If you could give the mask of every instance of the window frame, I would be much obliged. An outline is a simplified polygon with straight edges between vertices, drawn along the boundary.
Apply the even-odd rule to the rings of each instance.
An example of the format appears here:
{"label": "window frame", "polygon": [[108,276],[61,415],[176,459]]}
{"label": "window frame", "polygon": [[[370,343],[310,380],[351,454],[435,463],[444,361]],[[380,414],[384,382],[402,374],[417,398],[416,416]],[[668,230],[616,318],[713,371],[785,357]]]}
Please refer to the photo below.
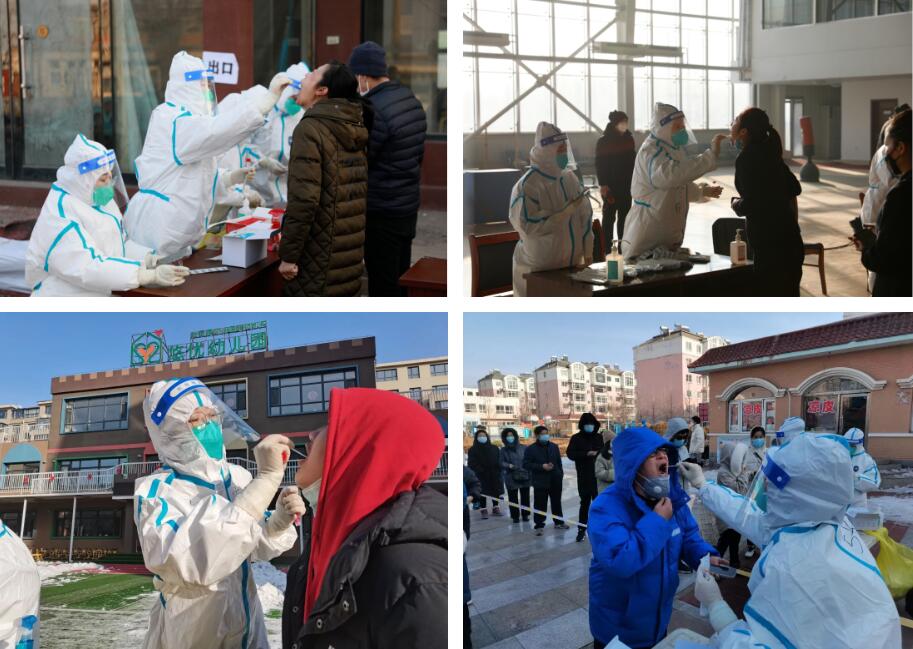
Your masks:
{"label": "window frame", "polygon": [[[247,420],[249,416],[249,392],[248,377],[243,377],[238,379],[231,379],[209,382],[204,382],[206,386],[212,389],[213,386],[220,386],[244,383],[245,403],[244,415],[238,414],[242,419]],[[217,394],[218,397],[224,401],[222,395]]]}
{"label": "window frame", "polygon": [[[62,404],[62,411],[60,421],[60,435],[75,435],[129,430],[131,402],[130,401],[130,390],[84,396],[80,396],[64,398]],[[69,405],[74,402],[87,401],[124,396],[124,401],[125,415],[123,420],[124,424],[122,427],[114,428],[108,428],[104,427],[78,431],[67,430],[67,421],[70,416],[68,413],[70,412]],[[110,420],[105,419],[102,423],[106,423]],[[107,403],[101,407],[108,408]],[[91,425],[86,422],[86,426]]]}
{"label": "window frame", "polygon": [[[320,375],[352,371],[355,375],[355,383],[353,387],[357,387],[361,385],[359,369],[355,363],[337,366],[316,368],[311,369],[268,374],[266,378],[267,398],[266,416],[269,418],[274,417],[304,416],[329,412],[329,398],[321,398],[325,409],[317,411],[273,414],[273,407],[283,408],[283,404],[273,404],[271,382],[275,379]],[[321,377],[320,385],[323,392],[325,382]],[[302,385],[299,380],[298,386],[300,391]],[[347,380],[343,376],[343,384]],[[299,401],[299,407],[304,403]],[[281,389],[282,385],[275,389]],[[299,399],[301,394],[299,390]]]}

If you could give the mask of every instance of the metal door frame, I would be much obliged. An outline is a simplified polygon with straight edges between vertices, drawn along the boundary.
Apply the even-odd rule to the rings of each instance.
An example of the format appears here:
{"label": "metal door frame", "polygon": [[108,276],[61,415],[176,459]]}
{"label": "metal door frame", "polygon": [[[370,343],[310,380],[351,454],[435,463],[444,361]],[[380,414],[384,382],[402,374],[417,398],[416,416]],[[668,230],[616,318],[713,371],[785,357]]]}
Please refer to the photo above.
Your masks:
{"label": "metal door frame", "polygon": [[[0,68],[4,85],[1,99],[3,103],[3,134],[6,154],[3,163],[3,178],[18,180],[53,180],[57,168],[25,167],[24,162],[25,138],[27,134],[24,122],[23,95],[28,99],[26,83],[30,89],[36,81],[35,71],[28,68],[31,58],[30,49],[35,38],[36,25],[21,25],[20,20],[20,7],[23,2],[34,2],[34,0],[0,0],[0,9],[7,18],[7,33],[0,33]],[[93,38],[91,46],[92,85],[92,133],[85,134],[109,148],[114,148],[113,44],[112,39],[112,13],[110,0],[84,0],[89,6]]]}

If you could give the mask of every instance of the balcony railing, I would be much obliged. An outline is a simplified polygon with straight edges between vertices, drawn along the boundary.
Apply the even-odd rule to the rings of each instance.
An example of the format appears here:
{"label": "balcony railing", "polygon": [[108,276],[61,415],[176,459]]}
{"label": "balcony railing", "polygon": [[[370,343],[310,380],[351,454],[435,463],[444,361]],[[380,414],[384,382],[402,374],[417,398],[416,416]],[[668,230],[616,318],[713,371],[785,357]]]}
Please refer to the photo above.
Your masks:
{"label": "balcony railing", "polygon": [[400,393],[404,396],[418,403],[429,410],[443,410],[448,409],[448,389],[437,389],[435,390],[426,390]]}
{"label": "balcony railing", "polygon": [[16,425],[0,426],[0,443],[17,443],[33,441],[43,441],[48,439],[49,435],[49,424],[18,424]]}

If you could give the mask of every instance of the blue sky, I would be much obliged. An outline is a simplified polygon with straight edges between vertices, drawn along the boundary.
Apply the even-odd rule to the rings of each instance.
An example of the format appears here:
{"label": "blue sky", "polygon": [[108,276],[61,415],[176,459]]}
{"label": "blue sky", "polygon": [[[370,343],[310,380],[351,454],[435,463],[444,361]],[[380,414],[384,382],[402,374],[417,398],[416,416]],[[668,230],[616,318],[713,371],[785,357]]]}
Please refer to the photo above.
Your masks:
{"label": "blue sky", "polygon": [[464,319],[464,387],[474,387],[478,379],[494,368],[506,373],[530,372],[554,355],[566,355],[573,360],[615,363],[626,369],[633,369],[633,347],[659,333],[659,326],[680,323],[707,335],[719,335],[736,342],[814,326],[841,319],[841,313],[694,313],[466,313]]}
{"label": "blue sky", "polygon": [[382,362],[447,354],[447,314],[443,313],[219,313],[14,313],[0,316],[0,401],[25,406],[50,397],[50,380],[53,376],[129,367],[131,334],[162,328],[170,345],[189,342],[190,331],[267,320],[269,345],[273,349],[357,337],[376,336],[377,361]]}

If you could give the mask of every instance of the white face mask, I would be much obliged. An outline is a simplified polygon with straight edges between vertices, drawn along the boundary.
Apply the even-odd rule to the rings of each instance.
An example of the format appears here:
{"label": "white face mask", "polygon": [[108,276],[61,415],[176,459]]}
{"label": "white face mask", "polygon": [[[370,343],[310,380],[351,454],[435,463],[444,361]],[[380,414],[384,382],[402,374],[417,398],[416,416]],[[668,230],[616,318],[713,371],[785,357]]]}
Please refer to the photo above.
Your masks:
{"label": "white face mask", "polygon": [[319,492],[321,484],[322,478],[318,478],[316,481],[306,488],[301,490],[301,495],[308,503],[312,511],[316,513],[316,508],[319,496]]}

